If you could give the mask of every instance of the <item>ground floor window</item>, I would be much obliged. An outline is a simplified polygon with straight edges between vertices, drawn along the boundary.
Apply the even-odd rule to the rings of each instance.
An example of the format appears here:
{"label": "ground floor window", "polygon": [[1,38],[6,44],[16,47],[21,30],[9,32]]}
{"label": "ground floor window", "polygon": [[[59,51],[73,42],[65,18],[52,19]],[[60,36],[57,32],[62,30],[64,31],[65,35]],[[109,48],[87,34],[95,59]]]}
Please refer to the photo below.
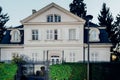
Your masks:
{"label": "ground floor window", "polygon": [[59,56],[51,56],[51,64],[59,64],[60,63],[60,59]]}
{"label": "ground floor window", "polygon": [[98,53],[91,53],[91,61],[93,62],[98,61]]}

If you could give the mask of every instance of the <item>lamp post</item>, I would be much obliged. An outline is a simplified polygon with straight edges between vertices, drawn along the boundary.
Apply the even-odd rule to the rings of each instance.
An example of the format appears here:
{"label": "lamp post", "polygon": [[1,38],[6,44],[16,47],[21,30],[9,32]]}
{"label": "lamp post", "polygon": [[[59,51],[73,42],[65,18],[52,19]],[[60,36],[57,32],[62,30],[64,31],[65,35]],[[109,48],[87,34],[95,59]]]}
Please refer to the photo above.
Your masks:
{"label": "lamp post", "polygon": [[89,56],[90,50],[89,37],[89,28],[90,30],[89,25],[89,21],[92,20],[93,16],[91,15],[87,15],[86,18],[88,30],[87,31],[87,36],[88,40],[87,38],[88,49],[87,62],[87,80],[89,80],[90,76],[89,75],[90,68],[89,70],[90,66],[89,68],[90,62]]}

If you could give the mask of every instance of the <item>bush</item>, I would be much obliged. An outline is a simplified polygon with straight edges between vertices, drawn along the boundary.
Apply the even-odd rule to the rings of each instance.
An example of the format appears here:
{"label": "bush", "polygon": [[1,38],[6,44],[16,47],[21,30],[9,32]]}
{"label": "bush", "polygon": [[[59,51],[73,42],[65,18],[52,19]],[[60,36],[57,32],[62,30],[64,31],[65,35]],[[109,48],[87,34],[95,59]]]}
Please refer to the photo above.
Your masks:
{"label": "bush", "polygon": [[16,73],[17,69],[17,65],[15,64],[10,64],[0,63],[0,80],[14,80],[14,77]]}

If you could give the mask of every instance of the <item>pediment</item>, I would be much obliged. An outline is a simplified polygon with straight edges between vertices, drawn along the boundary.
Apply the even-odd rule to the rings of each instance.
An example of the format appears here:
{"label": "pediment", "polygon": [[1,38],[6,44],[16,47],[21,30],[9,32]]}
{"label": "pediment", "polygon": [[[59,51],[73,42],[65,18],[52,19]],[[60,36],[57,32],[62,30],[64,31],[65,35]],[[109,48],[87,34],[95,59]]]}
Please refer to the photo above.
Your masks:
{"label": "pediment", "polygon": [[47,15],[52,14],[56,14],[61,15],[61,20],[62,18],[61,22],[83,22],[83,23],[86,21],[81,18],[73,14],[67,10],[61,7],[54,3],[52,3],[47,6],[41,9],[35,13],[29,16],[21,21],[22,24],[27,23],[35,23],[46,22]]}

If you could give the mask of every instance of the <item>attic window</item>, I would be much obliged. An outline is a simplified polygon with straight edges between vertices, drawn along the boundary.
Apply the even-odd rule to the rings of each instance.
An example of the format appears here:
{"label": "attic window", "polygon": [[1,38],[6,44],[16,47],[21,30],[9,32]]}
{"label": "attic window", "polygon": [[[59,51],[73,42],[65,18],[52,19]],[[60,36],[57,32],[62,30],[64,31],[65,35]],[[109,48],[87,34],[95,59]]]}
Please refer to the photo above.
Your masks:
{"label": "attic window", "polygon": [[12,30],[10,34],[11,36],[11,42],[20,42],[21,39],[20,35],[20,31],[18,30]]}
{"label": "attic window", "polygon": [[91,42],[95,42],[100,41],[99,36],[100,33],[98,29],[96,28],[91,28],[89,33],[90,35],[90,40]]}
{"label": "attic window", "polygon": [[56,14],[51,14],[47,16],[47,22],[61,22],[61,16]]}

